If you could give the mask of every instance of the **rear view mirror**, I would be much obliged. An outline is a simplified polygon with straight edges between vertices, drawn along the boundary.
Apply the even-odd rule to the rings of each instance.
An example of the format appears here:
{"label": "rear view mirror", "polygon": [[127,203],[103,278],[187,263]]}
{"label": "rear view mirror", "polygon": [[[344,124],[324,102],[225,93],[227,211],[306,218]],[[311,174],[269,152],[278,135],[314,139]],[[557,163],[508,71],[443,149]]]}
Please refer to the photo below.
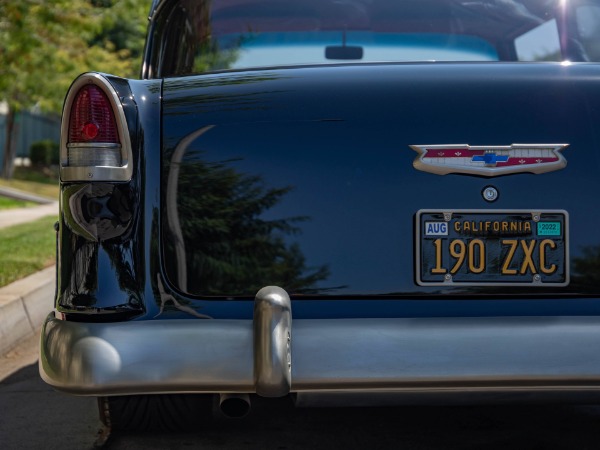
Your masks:
{"label": "rear view mirror", "polygon": [[359,60],[363,58],[363,47],[359,46],[344,46],[327,46],[325,49],[325,55],[326,59],[337,60]]}

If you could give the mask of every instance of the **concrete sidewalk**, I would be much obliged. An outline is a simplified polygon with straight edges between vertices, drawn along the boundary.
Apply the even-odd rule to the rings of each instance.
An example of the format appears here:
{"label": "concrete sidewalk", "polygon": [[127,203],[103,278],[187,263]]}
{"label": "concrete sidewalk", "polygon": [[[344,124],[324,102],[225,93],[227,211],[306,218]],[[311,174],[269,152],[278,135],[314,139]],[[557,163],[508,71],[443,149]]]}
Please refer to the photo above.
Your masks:
{"label": "concrete sidewalk", "polygon": [[[25,339],[37,333],[46,316],[54,308],[55,280],[55,265],[1,288],[0,289],[0,355],[5,354]],[[58,202],[50,200],[50,203],[24,208],[0,210],[0,229],[32,221],[42,217],[53,215],[58,219]]]}
{"label": "concrete sidewalk", "polygon": [[54,307],[55,281],[55,266],[52,266],[4,287],[0,288],[0,355],[5,354],[14,347],[22,340],[31,336],[38,331],[48,313],[52,311]]}
{"label": "concrete sidewalk", "polygon": [[46,216],[54,215],[58,218],[58,202],[56,201],[50,203],[38,206],[0,210],[0,228],[4,228],[33,221]]}

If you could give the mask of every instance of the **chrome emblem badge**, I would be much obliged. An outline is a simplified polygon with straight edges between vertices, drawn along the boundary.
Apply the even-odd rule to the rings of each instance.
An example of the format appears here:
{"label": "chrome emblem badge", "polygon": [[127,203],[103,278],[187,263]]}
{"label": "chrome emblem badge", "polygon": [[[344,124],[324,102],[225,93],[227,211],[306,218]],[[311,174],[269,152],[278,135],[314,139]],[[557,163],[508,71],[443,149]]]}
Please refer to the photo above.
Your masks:
{"label": "chrome emblem badge", "polygon": [[490,177],[518,173],[532,173],[537,174],[559,170],[567,166],[567,162],[561,151],[570,144],[513,144],[509,146],[471,146],[467,144],[453,144],[449,145],[410,145],[418,154],[413,163],[414,167],[419,170],[441,175],[453,173],[478,175]]}

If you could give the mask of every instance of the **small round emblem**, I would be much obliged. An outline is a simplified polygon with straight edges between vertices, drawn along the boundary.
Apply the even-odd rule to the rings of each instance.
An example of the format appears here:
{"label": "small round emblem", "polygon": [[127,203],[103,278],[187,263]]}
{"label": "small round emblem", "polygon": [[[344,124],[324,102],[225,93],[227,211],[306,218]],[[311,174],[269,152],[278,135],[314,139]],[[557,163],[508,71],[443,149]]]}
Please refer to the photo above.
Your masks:
{"label": "small round emblem", "polygon": [[482,193],[483,197],[486,201],[491,202],[496,201],[499,195],[499,194],[497,189],[491,186],[485,187]]}

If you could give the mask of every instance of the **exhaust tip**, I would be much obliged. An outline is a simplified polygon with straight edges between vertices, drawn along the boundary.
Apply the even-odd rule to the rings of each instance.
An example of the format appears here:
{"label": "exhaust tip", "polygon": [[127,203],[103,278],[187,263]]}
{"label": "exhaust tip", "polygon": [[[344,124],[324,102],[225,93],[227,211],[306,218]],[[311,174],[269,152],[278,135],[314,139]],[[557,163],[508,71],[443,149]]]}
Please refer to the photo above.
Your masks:
{"label": "exhaust tip", "polygon": [[224,416],[228,418],[243,418],[249,414],[251,407],[250,398],[248,394],[220,394],[219,401],[219,409]]}

